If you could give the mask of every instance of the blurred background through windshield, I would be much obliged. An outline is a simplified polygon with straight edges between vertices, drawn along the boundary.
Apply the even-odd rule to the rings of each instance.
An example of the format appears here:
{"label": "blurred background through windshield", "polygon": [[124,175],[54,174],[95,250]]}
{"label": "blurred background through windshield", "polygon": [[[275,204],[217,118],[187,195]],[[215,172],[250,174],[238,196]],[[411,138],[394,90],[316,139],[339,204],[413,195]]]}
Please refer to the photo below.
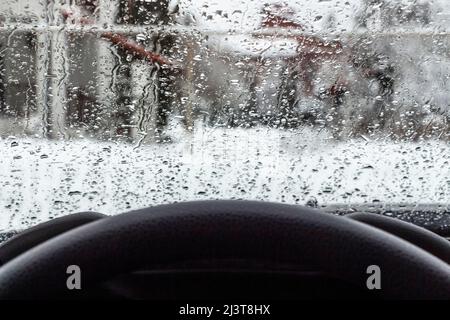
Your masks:
{"label": "blurred background through windshield", "polygon": [[1,0],[0,5],[0,225],[0,230],[27,225],[77,211],[92,210],[111,214],[155,204],[198,199],[255,199],[320,206],[382,203],[437,204],[445,210],[450,206],[450,2],[443,0],[226,0]]}

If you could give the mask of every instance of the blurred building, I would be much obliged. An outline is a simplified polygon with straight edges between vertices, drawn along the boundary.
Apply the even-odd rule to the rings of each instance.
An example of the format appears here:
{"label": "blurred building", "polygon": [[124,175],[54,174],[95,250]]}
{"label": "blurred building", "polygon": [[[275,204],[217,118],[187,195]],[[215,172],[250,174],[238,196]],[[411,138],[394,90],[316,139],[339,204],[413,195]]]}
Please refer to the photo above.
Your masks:
{"label": "blurred building", "polygon": [[[316,4],[305,0],[283,1],[292,8],[292,22],[305,27],[304,33],[320,35],[325,40],[331,33],[342,41],[350,59],[322,61],[310,72],[310,97],[305,98],[301,90],[285,86],[295,81],[304,86],[286,65],[285,61],[295,50],[287,38],[270,38],[268,47],[251,34],[260,24],[261,3],[253,1],[245,8],[240,0],[207,5],[205,0],[193,1],[178,0],[156,1],[132,0],[2,0],[0,4],[0,134],[37,134],[55,138],[85,136],[139,140],[161,135],[169,117],[175,115],[183,119],[187,128],[193,125],[193,117],[208,117],[211,123],[225,125],[238,116],[245,122],[280,113],[280,106],[297,115],[307,115],[314,108],[314,123],[335,125],[328,118],[346,124],[351,132],[353,123],[359,122],[362,130],[385,126],[381,118],[408,123],[408,113],[411,119],[439,115],[449,116],[450,96],[448,92],[448,78],[450,74],[449,38],[450,20],[450,4],[442,1],[382,0],[323,1]],[[185,70],[179,74],[142,60],[101,38],[105,30],[125,35],[151,51],[174,58]],[[96,28],[74,24],[65,25],[61,7],[79,8],[81,14],[95,21]],[[196,28],[202,32],[185,33],[181,27]],[[345,77],[346,88],[337,82]],[[280,89],[295,93],[287,97]],[[173,25],[180,27],[179,31],[169,29]],[[274,0],[266,3],[281,3]]]}

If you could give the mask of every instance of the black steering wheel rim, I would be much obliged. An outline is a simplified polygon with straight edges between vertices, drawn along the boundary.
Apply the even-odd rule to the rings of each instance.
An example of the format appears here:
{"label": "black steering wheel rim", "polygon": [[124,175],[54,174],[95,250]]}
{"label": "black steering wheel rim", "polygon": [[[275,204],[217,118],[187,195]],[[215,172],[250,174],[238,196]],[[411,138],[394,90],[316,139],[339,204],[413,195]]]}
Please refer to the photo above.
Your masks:
{"label": "black steering wheel rim", "polygon": [[83,288],[118,275],[154,265],[167,264],[190,260],[211,259],[251,259],[260,261],[313,266],[319,270],[348,281],[361,288],[365,288],[368,275],[366,271],[368,266],[375,265],[380,267],[382,279],[381,293],[383,297],[409,299],[450,299],[450,265],[412,244],[388,233],[360,222],[335,216],[305,207],[264,202],[242,201],[198,201],[152,207],[102,219],[79,227],[48,240],[15,258],[0,268],[0,299],[57,297],[68,292],[65,280],[68,265],[77,265],[81,268]]}

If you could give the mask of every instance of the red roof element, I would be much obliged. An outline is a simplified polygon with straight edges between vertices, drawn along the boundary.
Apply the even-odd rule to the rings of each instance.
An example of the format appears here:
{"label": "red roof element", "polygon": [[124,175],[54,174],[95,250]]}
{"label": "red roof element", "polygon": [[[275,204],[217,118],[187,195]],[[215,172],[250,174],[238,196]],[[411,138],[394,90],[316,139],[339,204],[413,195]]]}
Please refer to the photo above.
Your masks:
{"label": "red roof element", "polygon": [[[106,39],[125,50],[131,54],[141,59],[147,60],[153,63],[157,63],[163,65],[173,65],[170,61],[164,57],[148,50],[142,45],[122,35],[111,32],[101,32],[101,37]],[[81,24],[86,25],[92,24],[95,22],[85,17],[81,17],[73,20],[78,20]],[[73,18],[73,12],[66,10],[62,10],[62,14],[66,19]]]}
{"label": "red roof element", "polygon": [[296,12],[286,4],[273,4],[265,7],[263,11],[266,15],[262,21],[261,24],[262,27],[266,27],[273,28],[271,27],[288,28],[293,28],[297,29],[304,30],[304,26],[296,22],[289,18],[291,16]]}

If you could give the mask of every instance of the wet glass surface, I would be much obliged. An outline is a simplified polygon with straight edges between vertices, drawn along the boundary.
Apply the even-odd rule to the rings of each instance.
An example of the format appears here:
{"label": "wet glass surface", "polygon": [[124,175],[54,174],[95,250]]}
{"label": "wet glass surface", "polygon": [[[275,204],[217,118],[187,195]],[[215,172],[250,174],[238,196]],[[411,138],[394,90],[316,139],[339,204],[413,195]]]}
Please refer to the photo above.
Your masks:
{"label": "wet glass surface", "polygon": [[0,182],[0,230],[21,228],[65,214],[89,210],[110,214],[162,203],[204,199],[255,199],[299,204],[316,203],[323,207],[380,204],[429,204],[446,208],[450,207],[450,53],[450,3],[444,0],[347,0],[313,1],[301,0],[269,1],[231,0],[227,1],[51,0],[5,0],[0,3]]}

